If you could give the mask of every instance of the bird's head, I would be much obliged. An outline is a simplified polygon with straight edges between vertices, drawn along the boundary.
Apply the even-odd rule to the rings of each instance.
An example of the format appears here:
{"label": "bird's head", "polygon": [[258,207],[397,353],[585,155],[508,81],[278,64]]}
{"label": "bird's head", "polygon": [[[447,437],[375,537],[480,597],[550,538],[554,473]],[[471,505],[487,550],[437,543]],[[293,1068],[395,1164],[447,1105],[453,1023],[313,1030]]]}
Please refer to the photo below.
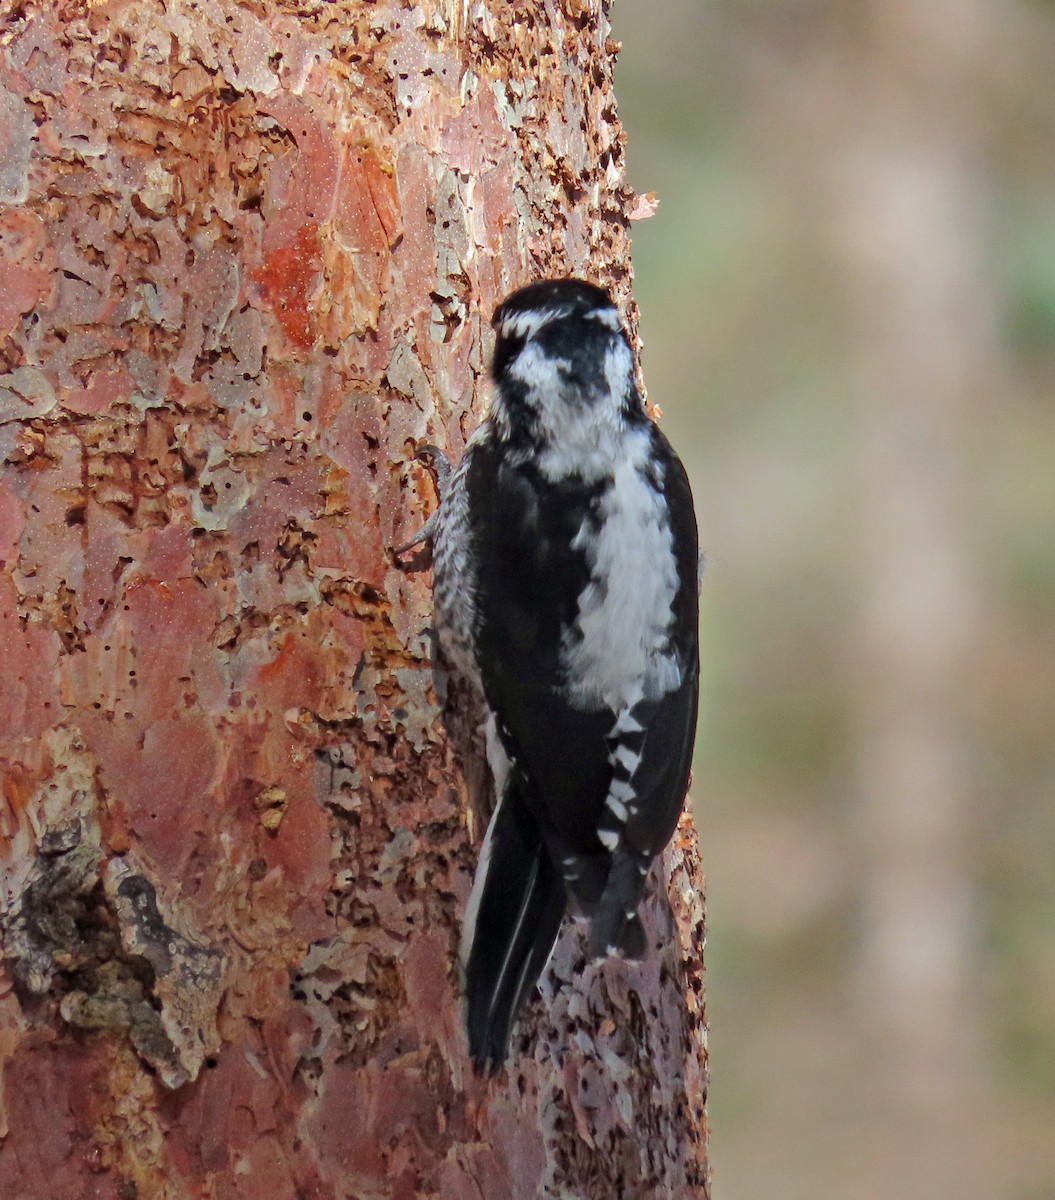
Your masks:
{"label": "bird's head", "polygon": [[497,335],[491,372],[498,389],[491,416],[505,435],[539,441],[557,441],[578,429],[616,424],[644,413],[634,379],[633,355],[618,311],[605,289],[578,279],[539,280],[514,292],[496,308],[492,323]]}

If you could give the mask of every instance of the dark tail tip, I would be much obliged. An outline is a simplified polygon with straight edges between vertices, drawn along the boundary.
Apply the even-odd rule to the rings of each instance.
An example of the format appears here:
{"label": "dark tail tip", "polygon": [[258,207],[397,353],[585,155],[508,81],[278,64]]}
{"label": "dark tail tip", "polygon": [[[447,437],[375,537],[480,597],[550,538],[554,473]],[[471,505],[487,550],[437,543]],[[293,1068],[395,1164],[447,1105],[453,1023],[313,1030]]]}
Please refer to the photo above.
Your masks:
{"label": "dark tail tip", "polygon": [[503,799],[490,836],[489,853],[479,868],[486,871],[481,894],[466,967],[467,1014],[466,1021],[470,1055],[477,1075],[497,1076],[505,1063],[511,1031],[518,1013],[545,966],[557,936],[567,904],[563,882],[550,861],[539,828],[512,785]]}
{"label": "dark tail tip", "polygon": [[591,925],[589,950],[591,957],[600,958],[615,954],[629,960],[639,960],[645,957],[647,950],[647,938],[640,917],[636,912],[628,917],[617,911],[611,914],[597,913]]}
{"label": "dark tail tip", "polygon": [[614,855],[607,882],[592,920],[590,938],[590,952],[593,958],[616,954],[628,959],[642,959],[647,951],[647,940],[637,908],[645,883],[648,861],[624,849],[620,849]]}

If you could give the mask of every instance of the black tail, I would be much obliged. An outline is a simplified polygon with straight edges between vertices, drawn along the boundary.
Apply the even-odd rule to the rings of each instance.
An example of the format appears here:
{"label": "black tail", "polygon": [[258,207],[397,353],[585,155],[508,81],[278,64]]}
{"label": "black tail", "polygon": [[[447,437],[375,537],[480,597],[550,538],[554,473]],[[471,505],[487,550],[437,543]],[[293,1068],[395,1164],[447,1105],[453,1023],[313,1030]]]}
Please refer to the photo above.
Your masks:
{"label": "black tail", "polygon": [[567,904],[563,881],[549,859],[538,824],[525,805],[514,770],[489,829],[477,871],[463,935],[463,946],[468,946],[466,966],[467,1026],[470,1055],[477,1071],[497,1074],[505,1061],[511,1029],[520,1008],[545,967],[559,931]]}
{"label": "black tail", "polygon": [[621,846],[613,855],[606,884],[592,918],[590,940],[590,952],[592,957],[602,957],[616,953],[630,959],[643,959],[647,948],[646,936],[637,909],[644,889],[650,860]]}

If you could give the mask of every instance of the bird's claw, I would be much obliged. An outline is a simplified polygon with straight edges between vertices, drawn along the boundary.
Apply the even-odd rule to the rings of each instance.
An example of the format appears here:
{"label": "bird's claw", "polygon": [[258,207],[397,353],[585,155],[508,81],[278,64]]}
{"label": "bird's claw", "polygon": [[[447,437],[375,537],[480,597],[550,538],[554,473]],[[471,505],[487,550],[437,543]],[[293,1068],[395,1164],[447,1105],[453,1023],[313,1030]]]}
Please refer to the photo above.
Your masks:
{"label": "bird's claw", "polygon": [[[426,463],[432,470],[441,506],[449,479],[453,468],[449,459],[441,449],[432,443],[426,443],[419,446],[414,456],[416,460]],[[391,552],[394,557],[398,558],[416,547],[431,542],[435,535],[439,512],[438,508],[417,534],[403,544],[393,548]]]}
{"label": "bird's claw", "polygon": [[442,450],[433,443],[424,443],[418,449],[414,457],[419,461],[430,462],[434,476],[441,503],[453,468],[450,460]]}

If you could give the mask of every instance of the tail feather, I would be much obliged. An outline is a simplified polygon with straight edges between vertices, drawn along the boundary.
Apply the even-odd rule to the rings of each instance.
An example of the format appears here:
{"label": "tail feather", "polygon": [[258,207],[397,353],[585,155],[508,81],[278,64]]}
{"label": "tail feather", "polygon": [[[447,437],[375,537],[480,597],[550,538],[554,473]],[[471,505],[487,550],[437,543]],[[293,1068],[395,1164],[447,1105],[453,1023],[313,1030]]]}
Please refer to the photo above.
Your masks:
{"label": "tail feather", "polygon": [[647,950],[646,938],[637,909],[643,892],[649,866],[649,859],[622,847],[614,853],[606,884],[592,918],[590,938],[590,952],[593,957],[603,957],[616,952],[629,959],[641,959]]}
{"label": "tail feather", "polygon": [[463,941],[466,960],[467,1026],[470,1055],[478,1072],[498,1073],[505,1061],[510,1033],[519,1010],[546,965],[568,905],[563,881],[553,866],[537,823],[526,806],[514,775],[491,822],[469,904]]}

